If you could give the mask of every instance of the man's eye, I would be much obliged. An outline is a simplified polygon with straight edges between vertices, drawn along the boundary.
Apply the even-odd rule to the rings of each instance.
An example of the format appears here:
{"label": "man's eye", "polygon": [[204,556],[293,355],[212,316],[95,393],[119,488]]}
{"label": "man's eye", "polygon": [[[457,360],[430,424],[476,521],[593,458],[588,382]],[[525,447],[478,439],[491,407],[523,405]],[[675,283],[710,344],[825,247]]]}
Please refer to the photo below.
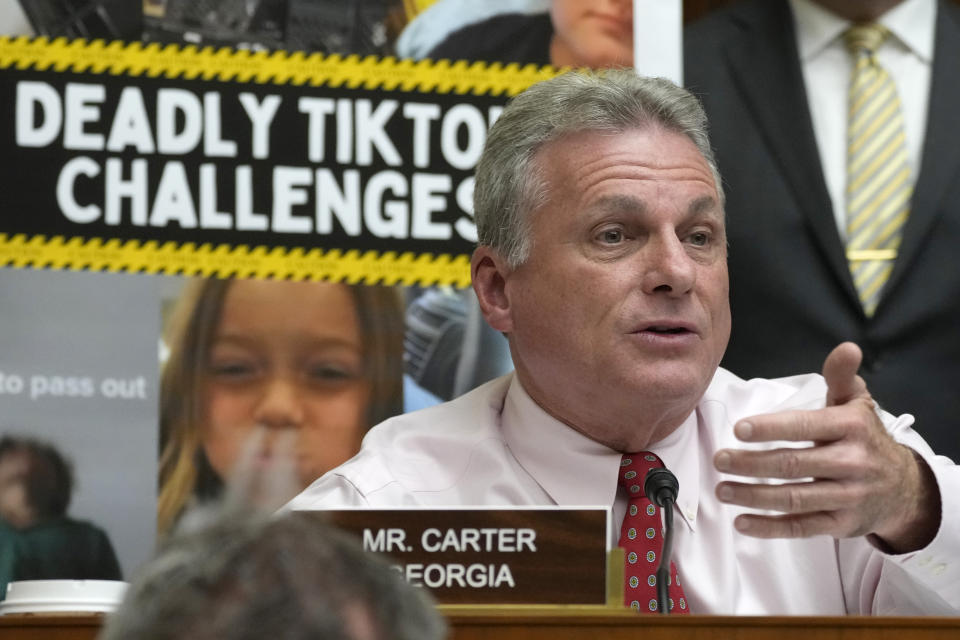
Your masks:
{"label": "man's eye", "polygon": [[695,246],[701,247],[709,244],[710,238],[709,234],[705,232],[695,232],[689,236],[689,242]]}
{"label": "man's eye", "polygon": [[599,235],[600,241],[607,244],[618,244],[624,240],[624,235],[622,230],[618,229],[605,229]]}

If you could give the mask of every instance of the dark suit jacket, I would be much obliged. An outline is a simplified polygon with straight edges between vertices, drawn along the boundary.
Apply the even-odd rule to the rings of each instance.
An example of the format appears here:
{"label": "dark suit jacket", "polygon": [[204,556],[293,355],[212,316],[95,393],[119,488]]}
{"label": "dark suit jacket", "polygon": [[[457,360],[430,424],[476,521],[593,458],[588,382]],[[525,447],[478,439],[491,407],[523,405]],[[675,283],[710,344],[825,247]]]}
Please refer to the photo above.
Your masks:
{"label": "dark suit jacket", "polygon": [[865,356],[861,372],[873,394],[887,411],[914,413],[918,430],[938,452],[960,461],[960,130],[960,6],[939,2],[929,112],[921,165],[900,252],[874,318],[866,318],[858,302],[822,173],[800,67],[791,12],[787,0],[749,0],[713,14],[690,26],[685,35],[685,84],[704,101],[726,193],[733,331],[723,365],[743,377],[772,377],[819,370],[827,353],[842,340],[858,342]]}

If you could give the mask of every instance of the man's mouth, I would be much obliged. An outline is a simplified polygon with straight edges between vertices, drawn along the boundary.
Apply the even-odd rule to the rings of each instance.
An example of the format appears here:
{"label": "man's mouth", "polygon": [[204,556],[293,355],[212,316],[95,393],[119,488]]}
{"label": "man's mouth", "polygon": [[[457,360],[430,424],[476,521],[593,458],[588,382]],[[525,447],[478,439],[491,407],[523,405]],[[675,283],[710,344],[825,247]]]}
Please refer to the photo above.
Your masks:
{"label": "man's mouth", "polygon": [[663,319],[653,321],[648,324],[636,327],[634,333],[639,336],[645,336],[649,338],[657,338],[669,340],[688,338],[699,335],[696,324],[681,320]]}
{"label": "man's mouth", "polygon": [[679,334],[690,333],[689,329],[682,327],[660,326],[651,326],[642,330],[644,331],[662,334]]}

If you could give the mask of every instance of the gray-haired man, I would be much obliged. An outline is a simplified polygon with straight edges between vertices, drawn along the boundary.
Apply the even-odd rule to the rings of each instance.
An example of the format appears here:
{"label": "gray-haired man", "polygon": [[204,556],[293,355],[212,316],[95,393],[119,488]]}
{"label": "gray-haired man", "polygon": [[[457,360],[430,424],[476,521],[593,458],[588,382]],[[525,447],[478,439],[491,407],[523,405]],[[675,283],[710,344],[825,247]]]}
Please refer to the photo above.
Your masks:
{"label": "gray-haired man", "polygon": [[[837,346],[824,363],[823,374],[747,382],[718,367],[730,333],[723,198],[700,104],[688,93],[664,80],[639,78],[628,71],[566,74],[535,86],[514,99],[491,130],[476,176],[475,209],[480,241],[472,260],[473,286],[488,324],[507,335],[516,371],[447,404],[390,420],[368,433],[360,455],[321,478],[291,503],[293,509],[320,509],[346,505],[612,505],[617,524],[624,519],[629,497],[617,485],[623,454],[651,451],[678,475],[676,563],[690,610],[697,613],[764,614],[928,613],[958,614],[960,603],[960,469],[934,453],[910,428],[911,420],[877,411],[857,370],[861,351],[850,343]],[[628,564],[627,574],[646,584],[654,567],[649,556]]]}

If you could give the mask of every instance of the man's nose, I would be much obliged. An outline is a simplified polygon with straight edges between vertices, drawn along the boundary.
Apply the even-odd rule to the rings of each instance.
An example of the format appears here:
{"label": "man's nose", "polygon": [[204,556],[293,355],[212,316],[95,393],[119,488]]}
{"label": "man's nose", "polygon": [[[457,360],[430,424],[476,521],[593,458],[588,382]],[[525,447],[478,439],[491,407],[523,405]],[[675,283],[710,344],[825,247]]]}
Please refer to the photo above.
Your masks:
{"label": "man's nose", "polygon": [[296,382],[285,377],[275,377],[267,381],[255,410],[255,422],[270,428],[286,428],[299,427],[303,421],[304,415],[301,394]]}
{"label": "man's nose", "polygon": [[667,235],[652,237],[641,253],[643,262],[642,289],[647,294],[660,294],[675,297],[683,296],[692,290],[696,280],[696,265],[681,241],[674,233]]}

